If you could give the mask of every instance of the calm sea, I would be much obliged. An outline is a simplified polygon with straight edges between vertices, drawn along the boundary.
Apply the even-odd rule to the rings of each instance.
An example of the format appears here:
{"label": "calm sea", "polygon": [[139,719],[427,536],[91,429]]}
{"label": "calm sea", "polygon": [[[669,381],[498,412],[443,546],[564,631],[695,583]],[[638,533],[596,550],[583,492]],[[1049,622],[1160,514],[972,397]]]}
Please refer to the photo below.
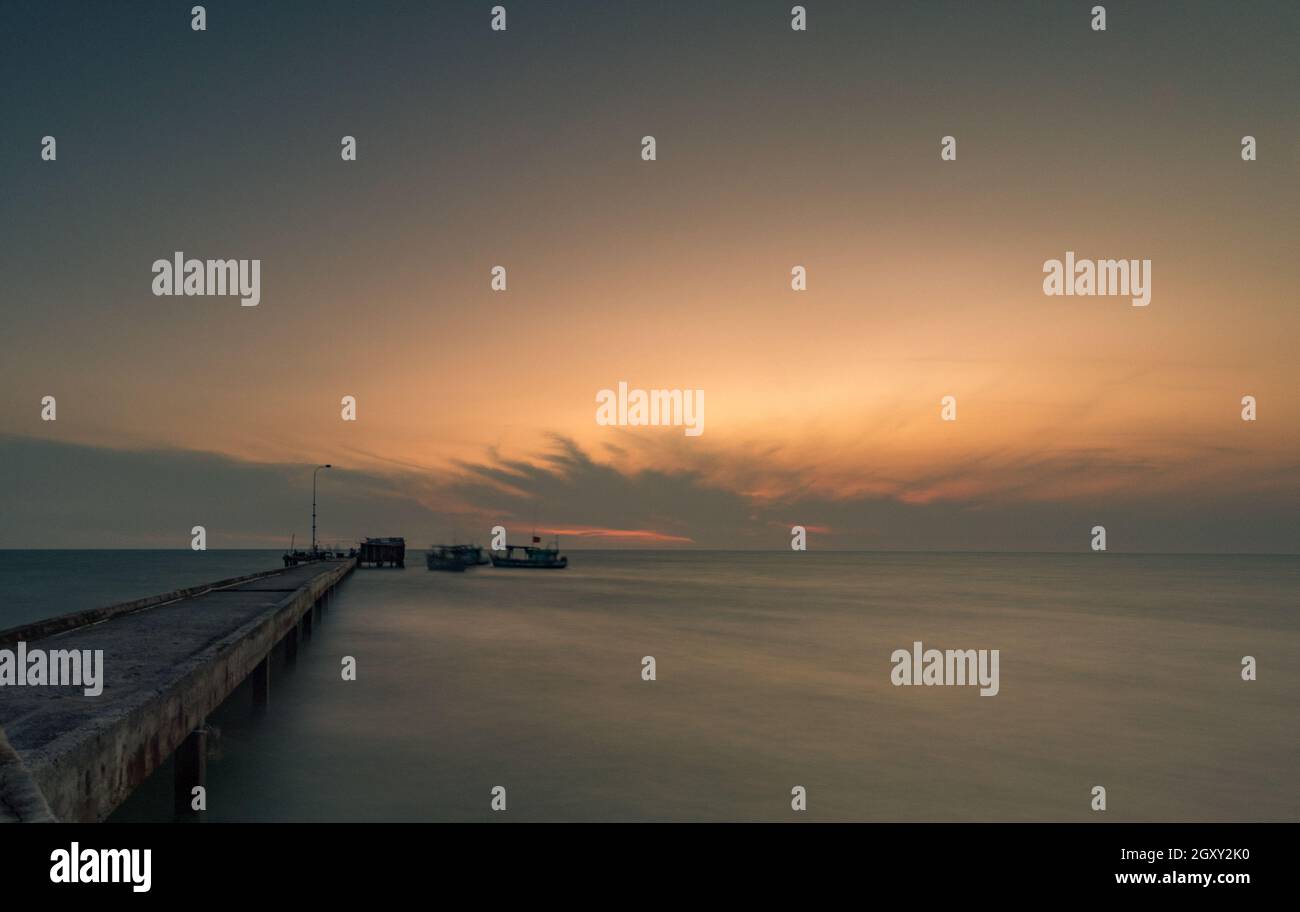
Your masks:
{"label": "calm sea", "polygon": [[0,630],[50,617],[124,602],[283,566],[281,550],[210,550],[0,550]]}
{"label": "calm sea", "polygon": [[[1300,695],[1300,557],[836,553],[572,552],[568,571],[475,570],[463,575],[430,573],[416,553],[405,570],[358,570],[343,584],[292,668],[275,667],[270,710],[254,712],[246,684],[214,716],[208,787],[210,820],[1300,820],[1300,746],[1296,726]],[[0,552],[0,626],[278,565],[278,552],[127,552]],[[890,654],[918,640],[935,649],[999,649],[1000,694],[982,698],[974,687],[894,687]],[[168,765],[119,810],[117,820],[170,819],[172,771]],[[790,811],[792,787],[807,788],[807,813]],[[1258,681],[1241,681],[1241,659],[1258,659]],[[1090,811],[1091,790],[1106,787],[1108,811]],[[494,786],[506,787],[506,813],[489,810]],[[356,657],[358,681],[341,680],[342,657]],[[644,656],[655,656],[657,681],[641,680]]]}

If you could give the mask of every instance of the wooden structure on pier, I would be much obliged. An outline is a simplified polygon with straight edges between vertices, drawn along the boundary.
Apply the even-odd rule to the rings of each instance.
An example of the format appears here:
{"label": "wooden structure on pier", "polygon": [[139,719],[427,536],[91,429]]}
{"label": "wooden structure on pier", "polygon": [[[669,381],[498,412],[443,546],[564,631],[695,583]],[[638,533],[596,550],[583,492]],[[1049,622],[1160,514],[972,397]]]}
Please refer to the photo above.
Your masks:
{"label": "wooden structure on pier", "polygon": [[371,565],[377,567],[390,566],[404,568],[405,546],[404,538],[398,537],[387,538],[367,538],[360,546],[357,559],[359,566]]}

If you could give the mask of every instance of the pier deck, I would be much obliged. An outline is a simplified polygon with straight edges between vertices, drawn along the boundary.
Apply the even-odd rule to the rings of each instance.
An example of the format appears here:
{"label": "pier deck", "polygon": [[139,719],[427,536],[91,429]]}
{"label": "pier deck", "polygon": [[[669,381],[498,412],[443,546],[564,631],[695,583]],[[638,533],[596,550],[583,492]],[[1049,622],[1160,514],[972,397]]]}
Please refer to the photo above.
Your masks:
{"label": "pier deck", "polygon": [[56,818],[65,821],[97,821],[103,819],[198,729],[207,717],[249,674],[269,675],[268,654],[281,639],[296,649],[299,624],[309,624],[312,607],[355,567],[355,559],[305,565],[192,589],[105,609],[91,611],[0,632],[0,648],[13,649],[21,639],[29,650],[103,650],[103,693],[90,697],[74,686],[5,686],[0,693],[0,728]]}

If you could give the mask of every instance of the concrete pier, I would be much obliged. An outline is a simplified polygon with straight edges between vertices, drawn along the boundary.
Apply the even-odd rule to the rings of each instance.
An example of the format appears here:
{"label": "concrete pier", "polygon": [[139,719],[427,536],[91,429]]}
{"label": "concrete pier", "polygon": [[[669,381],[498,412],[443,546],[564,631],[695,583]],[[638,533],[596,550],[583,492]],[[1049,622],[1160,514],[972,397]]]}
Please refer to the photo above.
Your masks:
{"label": "concrete pier", "polygon": [[265,701],[270,691],[268,654],[281,639],[296,653],[298,629],[315,604],[355,568],[356,559],[306,564],[44,621],[0,633],[0,648],[12,648],[21,640],[32,650],[103,650],[104,686],[99,696],[86,696],[79,687],[6,686],[0,704],[0,819],[48,819],[43,812],[63,821],[102,821],[142,782],[184,743],[191,749],[177,760],[177,807],[182,791],[203,783],[203,721],[242,682],[254,672],[254,699]]}
{"label": "concrete pier", "polygon": [[2,729],[0,729],[0,823],[13,822],[54,822],[55,818],[39,789],[17,753],[9,743]]}

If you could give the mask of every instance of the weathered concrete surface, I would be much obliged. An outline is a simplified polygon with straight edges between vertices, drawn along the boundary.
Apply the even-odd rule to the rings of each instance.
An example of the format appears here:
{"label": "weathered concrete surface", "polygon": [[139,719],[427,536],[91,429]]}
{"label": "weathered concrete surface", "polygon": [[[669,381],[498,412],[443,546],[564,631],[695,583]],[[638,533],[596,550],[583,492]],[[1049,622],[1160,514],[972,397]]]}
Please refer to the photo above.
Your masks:
{"label": "weathered concrete surface", "polygon": [[282,573],[282,570],[271,570],[178,590],[105,607],[62,615],[0,631],[0,648],[10,646],[20,640],[30,642],[77,628],[166,603],[203,594],[209,591]]}
{"label": "weathered concrete surface", "polygon": [[4,732],[0,728],[0,823],[15,822],[53,822],[55,819],[47,803],[16,752],[9,743]]}
{"label": "weathered concrete surface", "polygon": [[107,620],[69,628],[60,618],[60,633],[27,642],[29,649],[102,649],[104,653],[104,690],[99,696],[87,697],[79,687],[7,687],[0,703],[0,725],[56,817],[65,821],[101,821],[163,762],[190,733],[245,679],[287,632],[295,631],[303,614],[355,567],[355,559],[309,564],[267,574],[220,589],[202,588],[199,595],[114,614]]}

